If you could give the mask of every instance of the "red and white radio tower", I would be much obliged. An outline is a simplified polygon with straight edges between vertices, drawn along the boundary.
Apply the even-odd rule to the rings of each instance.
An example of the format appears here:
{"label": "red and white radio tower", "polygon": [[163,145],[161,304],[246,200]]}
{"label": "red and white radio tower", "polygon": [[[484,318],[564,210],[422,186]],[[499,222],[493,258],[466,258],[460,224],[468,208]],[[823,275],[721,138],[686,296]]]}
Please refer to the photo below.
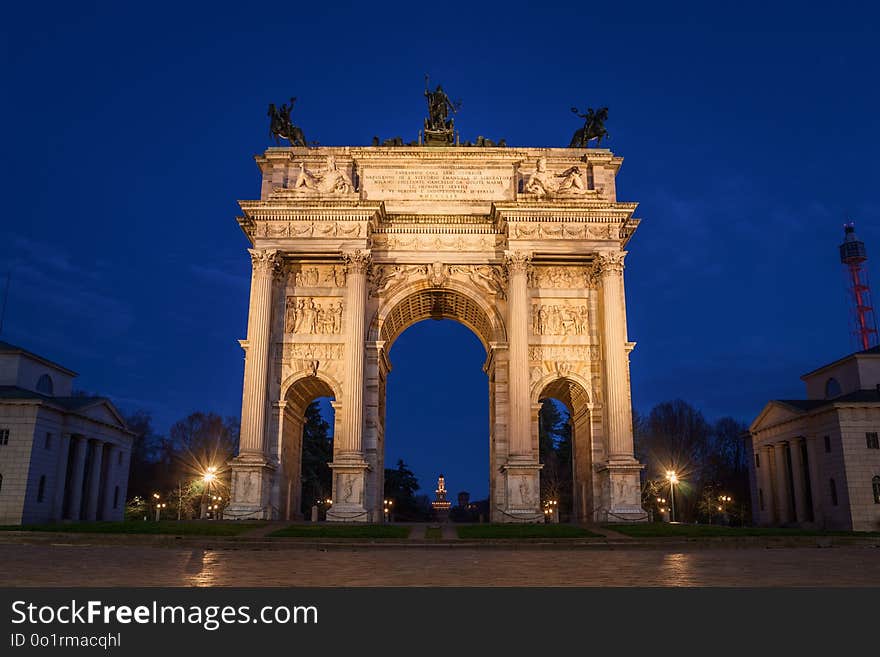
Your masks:
{"label": "red and white radio tower", "polygon": [[866,350],[878,345],[878,333],[875,314],[871,300],[870,289],[866,270],[863,266],[867,259],[865,244],[856,236],[853,222],[844,225],[845,233],[845,239],[839,248],[841,261],[845,266],[849,291],[853,308],[854,332],[860,349]]}

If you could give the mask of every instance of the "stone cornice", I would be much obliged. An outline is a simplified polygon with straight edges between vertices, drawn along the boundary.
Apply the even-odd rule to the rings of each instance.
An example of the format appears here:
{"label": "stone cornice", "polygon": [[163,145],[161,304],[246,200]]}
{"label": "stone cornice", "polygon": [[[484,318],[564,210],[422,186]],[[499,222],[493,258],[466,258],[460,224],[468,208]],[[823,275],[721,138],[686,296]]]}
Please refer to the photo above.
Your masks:
{"label": "stone cornice", "polygon": [[415,166],[439,163],[470,165],[479,164],[488,168],[509,166],[518,169],[523,162],[531,162],[542,156],[552,166],[562,166],[583,163],[609,170],[616,176],[624,160],[607,149],[592,148],[538,147],[472,147],[462,146],[440,147],[412,146],[383,147],[363,146],[314,147],[270,147],[262,154],[255,155],[255,161],[264,175],[270,175],[273,169],[303,162],[316,164],[322,161],[329,155],[333,155],[342,167],[353,165],[356,169],[374,166]]}

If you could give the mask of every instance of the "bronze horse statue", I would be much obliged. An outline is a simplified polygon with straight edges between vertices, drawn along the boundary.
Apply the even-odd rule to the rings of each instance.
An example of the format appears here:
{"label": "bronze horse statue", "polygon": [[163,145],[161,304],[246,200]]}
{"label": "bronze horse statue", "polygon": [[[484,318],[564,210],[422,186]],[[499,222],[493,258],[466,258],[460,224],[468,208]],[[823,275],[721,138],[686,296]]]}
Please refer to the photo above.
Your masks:
{"label": "bronze horse statue", "polygon": [[276,108],[273,102],[269,104],[268,113],[270,120],[270,137],[274,137],[276,145],[280,145],[280,138],[287,139],[291,146],[306,146],[306,143],[303,131],[292,123],[290,114],[296,101],[296,97],[290,98],[290,105],[284,103],[280,108]]}
{"label": "bronze horse statue", "polygon": [[604,124],[608,117],[608,108],[604,107],[597,110],[589,107],[586,112],[582,113],[576,108],[572,106],[571,111],[579,117],[584,119],[584,126],[576,131],[573,136],[569,145],[570,148],[587,148],[591,140],[596,139],[596,146],[600,147],[603,138],[611,138],[604,126]]}

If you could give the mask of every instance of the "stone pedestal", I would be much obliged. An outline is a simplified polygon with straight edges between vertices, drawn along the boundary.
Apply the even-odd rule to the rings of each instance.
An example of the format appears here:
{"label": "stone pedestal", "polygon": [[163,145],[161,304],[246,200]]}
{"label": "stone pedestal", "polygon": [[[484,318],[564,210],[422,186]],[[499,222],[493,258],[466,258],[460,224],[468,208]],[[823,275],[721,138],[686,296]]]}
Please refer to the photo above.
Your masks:
{"label": "stone pedestal", "polygon": [[634,459],[611,460],[600,468],[599,475],[605,477],[608,494],[608,505],[604,520],[610,522],[624,521],[631,522],[636,521],[643,522],[648,520],[648,513],[642,508],[641,496],[640,473],[644,466]]}
{"label": "stone pedestal", "polygon": [[272,483],[275,475],[276,465],[261,455],[250,453],[245,453],[234,459],[230,464],[232,468],[232,499],[230,504],[224,512],[224,517],[231,519],[278,519],[278,510],[270,505]]}
{"label": "stone pedestal", "polygon": [[349,458],[344,460],[341,459],[330,464],[333,474],[333,503],[327,512],[326,519],[330,522],[370,522],[374,520],[370,515],[364,504],[366,476],[368,466],[366,462]]}
{"label": "stone pedestal", "polygon": [[534,463],[530,460],[517,460],[512,458],[502,469],[505,477],[507,503],[500,520],[504,522],[544,523],[544,514],[541,506],[540,493],[540,472],[542,465]]}

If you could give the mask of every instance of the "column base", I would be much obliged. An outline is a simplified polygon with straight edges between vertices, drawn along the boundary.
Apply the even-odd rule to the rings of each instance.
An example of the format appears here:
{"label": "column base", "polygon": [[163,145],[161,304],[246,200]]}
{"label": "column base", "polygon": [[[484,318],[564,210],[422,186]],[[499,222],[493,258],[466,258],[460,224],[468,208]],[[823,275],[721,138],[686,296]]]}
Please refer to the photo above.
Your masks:
{"label": "column base", "polygon": [[634,459],[610,460],[601,465],[597,475],[604,478],[603,486],[606,504],[597,510],[597,522],[648,522],[649,514],[642,508],[641,497],[640,472],[645,466]]}
{"label": "column base", "polygon": [[261,454],[250,454],[246,453],[238,456],[230,462],[232,474],[231,503],[223,512],[224,519],[243,520],[265,519],[272,520],[278,519],[278,510],[270,504],[271,487],[276,468],[275,464]]}
{"label": "column base", "polygon": [[339,458],[329,465],[333,472],[333,479],[332,506],[327,510],[326,517],[327,522],[370,522],[374,520],[364,504],[366,472],[370,467],[363,459]]}
{"label": "column base", "polygon": [[505,523],[545,523],[545,516],[541,507],[540,492],[540,471],[543,465],[529,460],[521,460],[512,458],[501,469],[504,476],[506,491],[506,502],[503,508],[497,509],[497,513],[493,513],[495,521]]}

